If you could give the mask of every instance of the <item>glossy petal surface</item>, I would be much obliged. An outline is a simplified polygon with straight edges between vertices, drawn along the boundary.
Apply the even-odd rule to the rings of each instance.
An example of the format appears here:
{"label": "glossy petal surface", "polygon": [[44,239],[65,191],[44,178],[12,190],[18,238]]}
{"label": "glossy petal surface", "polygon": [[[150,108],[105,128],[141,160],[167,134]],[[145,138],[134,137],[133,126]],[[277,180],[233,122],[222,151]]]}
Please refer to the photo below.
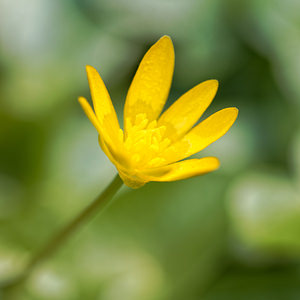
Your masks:
{"label": "glossy petal surface", "polygon": [[97,119],[101,128],[101,132],[99,132],[108,143],[111,144],[113,140],[113,142],[119,141],[120,133],[120,128],[116,113],[111,101],[109,94],[101,78],[96,69],[88,65],[86,68],[94,108]]}
{"label": "glossy petal surface", "polygon": [[198,85],[191,89],[183,95],[169,108],[163,113],[158,122],[158,125],[162,126],[166,126],[166,135],[173,141],[177,140],[182,137],[185,133],[191,129],[194,124],[195,124],[205,111],[212,101],[217,91],[218,85],[218,80],[208,80]]}
{"label": "glossy petal surface", "polygon": [[158,168],[152,170],[147,174],[152,181],[173,181],[180,180],[200,175],[216,170],[220,164],[218,159],[214,157],[206,157],[199,159],[191,159],[171,164],[164,167]]}
{"label": "glossy petal surface", "polygon": [[124,127],[126,132],[129,123],[135,126],[135,117],[140,114],[145,114],[148,122],[155,120],[160,114],[167,99],[171,85],[174,67],[174,51],[172,41],[168,36],[164,36],[148,50],[141,62],[135,75],[128,92],[125,104],[124,113]]}
{"label": "glossy petal surface", "polygon": [[215,113],[206,119],[196,126],[180,140],[172,145],[167,149],[163,155],[168,163],[178,161],[190,156],[200,151],[208,146],[224,135],[230,128],[233,124],[237,117],[238,113],[238,109],[234,108],[226,108]]}

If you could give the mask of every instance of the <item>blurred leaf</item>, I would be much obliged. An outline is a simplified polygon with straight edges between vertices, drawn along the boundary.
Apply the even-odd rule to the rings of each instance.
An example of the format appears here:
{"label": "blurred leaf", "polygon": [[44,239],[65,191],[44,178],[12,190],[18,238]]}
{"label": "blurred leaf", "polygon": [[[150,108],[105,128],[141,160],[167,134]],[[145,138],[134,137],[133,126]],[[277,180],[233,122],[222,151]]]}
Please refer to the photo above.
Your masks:
{"label": "blurred leaf", "polygon": [[231,270],[218,280],[207,294],[206,296],[200,299],[207,300],[253,300],[253,299],[260,300],[272,299],[273,300],[297,300],[300,296],[300,283],[299,268],[278,268],[276,269],[265,270],[245,269],[235,269]]}
{"label": "blurred leaf", "polygon": [[295,135],[292,143],[290,161],[291,167],[294,172],[295,177],[296,181],[296,185],[298,186],[299,192],[300,190],[300,131],[298,131]]}
{"label": "blurred leaf", "polygon": [[228,207],[234,231],[237,235],[246,245],[266,251],[271,255],[282,254],[299,256],[300,238],[300,198],[292,184],[286,177],[275,172],[261,172],[251,172],[238,179],[232,186],[228,194]]}
{"label": "blurred leaf", "polygon": [[300,5],[299,1],[290,0],[286,1],[275,0],[259,1],[261,0],[247,1],[245,5],[238,1],[230,1],[236,5],[234,12],[236,18],[235,22],[242,25],[237,27],[237,31],[241,33],[244,39],[260,52],[271,62],[272,66],[273,76],[277,80],[278,86],[285,95],[287,100],[297,104],[299,110],[300,91],[298,79],[300,74],[300,62],[299,58],[300,44],[299,36],[300,32],[300,26],[299,22],[300,16]]}

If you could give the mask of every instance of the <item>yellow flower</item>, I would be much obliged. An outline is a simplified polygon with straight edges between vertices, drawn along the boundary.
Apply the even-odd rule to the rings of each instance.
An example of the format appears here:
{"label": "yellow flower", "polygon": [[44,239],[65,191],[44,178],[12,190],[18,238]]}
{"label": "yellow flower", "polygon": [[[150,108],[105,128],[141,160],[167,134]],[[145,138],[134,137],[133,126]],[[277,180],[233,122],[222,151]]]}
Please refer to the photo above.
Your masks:
{"label": "yellow flower", "polygon": [[197,125],[193,127],[212,101],[218,88],[218,80],[208,80],[196,86],[183,95],[160,116],[168,96],[174,69],[174,51],[171,39],[167,36],[163,36],[160,40],[151,47],[145,55],[140,64],[129,89],[124,107],[124,131],[120,128],[118,120],[108,92],[101,78],[95,69],[90,66],[86,67],[95,113],[85,98],[80,97],[79,101],[86,114],[99,133],[99,142],[102,149],[117,169],[121,178],[128,187],[137,188],[150,181],[173,181],[187,178],[207,173],[219,168],[219,160],[214,157],[208,157],[197,159],[182,160],[205,148],[225,134],[233,124],[238,114],[238,109],[233,107],[220,110]]}

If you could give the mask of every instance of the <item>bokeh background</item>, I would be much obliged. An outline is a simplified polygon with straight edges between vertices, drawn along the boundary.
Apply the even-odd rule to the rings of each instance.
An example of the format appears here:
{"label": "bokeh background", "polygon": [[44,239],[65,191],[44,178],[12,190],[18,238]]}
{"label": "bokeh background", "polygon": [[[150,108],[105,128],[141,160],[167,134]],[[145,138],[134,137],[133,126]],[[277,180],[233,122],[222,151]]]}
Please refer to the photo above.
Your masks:
{"label": "bokeh background", "polygon": [[93,199],[113,177],[116,171],[98,147],[97,134],[78,104],[77,97],[90,95],[85,72],[86,63],[96,67],[107,85],[121,121],[126,92],[139,62],[146,50],[162,35],[167,34],[173,38],[176,56],[175,73],[168,105],[193,86],[206,79],[217,78],[220,82],[219,92],[205,116],[226,106],[237,106],[240,110],[239,118],[228,134],[197,156],[214,155],[220,158],[222,165],[218,171],[204,176],[173,183],[150,183],[138,190],[122,189],[113,205],[103,214],[82,227],[53,257],[36,268],[24,286],[14,295],[17,300],[95,299],[104,300],[233,300],[300,299],[300,15],[300,0],[172,0],[86,0],[67,1],[31,0],[0,0],[0,281],[19,271],[31,254]]}

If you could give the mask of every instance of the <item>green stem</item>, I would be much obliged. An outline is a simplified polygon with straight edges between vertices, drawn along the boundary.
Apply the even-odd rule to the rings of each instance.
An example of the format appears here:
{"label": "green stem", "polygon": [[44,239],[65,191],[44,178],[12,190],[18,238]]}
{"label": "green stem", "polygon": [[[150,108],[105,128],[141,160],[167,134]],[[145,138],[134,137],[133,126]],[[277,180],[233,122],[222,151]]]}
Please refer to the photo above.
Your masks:
{"label": "green stem", "polygon": [[85,222],[94,214],[98,211],[102,211],[110,204],[113,197],[121,187],[123,183],[118,174],[115,177],[106,189],[88,206],[76,217],[60,231],[55,235],[34,255],[25,268],[22,274],[7,281],[1,284],[0,288],[4,290],[10,290],[15,287],[21,284],[30,274],[34,267],[53,254],[69,237],[79,226]]}

